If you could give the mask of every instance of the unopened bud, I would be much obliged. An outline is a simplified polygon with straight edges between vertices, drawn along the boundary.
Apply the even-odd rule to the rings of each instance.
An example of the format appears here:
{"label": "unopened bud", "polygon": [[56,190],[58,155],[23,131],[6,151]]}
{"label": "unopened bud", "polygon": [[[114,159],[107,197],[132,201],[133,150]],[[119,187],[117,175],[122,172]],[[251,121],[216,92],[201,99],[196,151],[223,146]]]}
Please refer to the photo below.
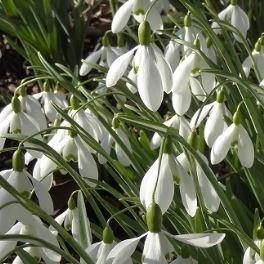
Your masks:
{"label": "unopened bud", "polygon": [[138,37],[140,45],[149,45],[151,41],[151,30],[149,22],[145,21],[144,21],[139,25],[138,32]]}
{"label": "unopened bud", "polygon": [[153,233],[157,233],[161,232],[162,224],[162,212],[159,205],[155,203],[152,203],[147,210],[146,217],[147,224],[148,228],[149,231]]}
{"label": "unopened bud", "polygon": [[12,160],[12,166],[14,171],[18,171],[19,172],[23,171],[25,164],[25,160],[23,152],[19,149],[17,150],[13,153]]}
{"label": "unopened bud", "polygon": [[112,244],[114,240],[114,235],[112,229],[108,226],[107,225],[103,231],[103,242],[107,244]]}

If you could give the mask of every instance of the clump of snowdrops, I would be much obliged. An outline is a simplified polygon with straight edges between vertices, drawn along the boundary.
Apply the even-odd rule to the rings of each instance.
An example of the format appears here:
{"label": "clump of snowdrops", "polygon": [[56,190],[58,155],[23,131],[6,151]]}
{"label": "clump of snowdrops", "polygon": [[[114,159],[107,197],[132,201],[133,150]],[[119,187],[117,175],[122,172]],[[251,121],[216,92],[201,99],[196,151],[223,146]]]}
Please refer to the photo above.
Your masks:
{"label": "clump of snowdrops", "polygon": [[[113,16],[111,30],[107,31],[94,51],[73,68],[58,61],[52,62],[40,51],[36,53],[37,60],[29,59],[36,75],[25,79],[17,87],[10,103],[0,111],[0,148],[2,153],[12,152],[12,166],[0,172],[0,260],[7,263],[93,263],[99,264],[154,263],[232,263],[257,264],[264,263],[264,232],[262,220],[264,210],[263,177],[264,161],[263,157],[264,141],[263,103],[264,71],[264,36],[259,31],[256,39],[249,39],[248,35],[253,26],[246,11],[238,0],[220,4],[221,10],[215,10],[212,1],[193,1],[141,0],[116,1],[112,0],[110,4]],[[67,174],[75,181],[78,187],[69,197],[66,208],[61,208],[55,212],[50,192],[54,184],[54,173],[59,171],[61,176]],[[28,85],[37,81],[41,91],[35,94],[28,92]],[[8,147],[6,139],[19,142],[17,147]],[[27,46],[26,50],[36,52],[37,48]]]}

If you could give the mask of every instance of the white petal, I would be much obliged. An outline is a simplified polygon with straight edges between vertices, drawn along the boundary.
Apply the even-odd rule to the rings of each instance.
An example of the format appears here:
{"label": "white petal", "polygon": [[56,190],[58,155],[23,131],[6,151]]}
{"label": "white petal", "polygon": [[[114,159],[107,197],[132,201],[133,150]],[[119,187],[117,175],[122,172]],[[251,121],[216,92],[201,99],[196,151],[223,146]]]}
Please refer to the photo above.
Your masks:
{"label": "white petal", "polygon": [[113,259],[113,260],[112,264],[119,264],[124,262],[128,260],[134,252],[135,251],[137,246],[140,239],[148,233],[146,233],[142,235],[136,238],[135,238],[124,240],[117,244],[110,252],[107,259]]}
{"label": "white petal", "polygon": [[162,19],[160,14],[156,8],[157,7],[153,7],[150,11],[148,15],[147,20],[149,23],[152,30],[154,31],[158,30],[162,30],[163,28],[163,24]]}
{"label": "white petal", "polygon": [[236,132],[236,126],[233,124],[230,126],[217,138],[212,147],[211,154],[211,163],[213,164],[217,164],[223,160],[226,156],[230,148],[231,144],[234,139],[234,136]]}
{"label": "white petal", "polygon": [[[170,159],[173,159],[167,154],[163,154],[160,166],[158,181],[155,194],[155,202],[160,206],[162,213],[165,213],[169,207],[173,199],[174,191],[174,185],[172,172],[170,166]],[[152,204],[153,200],[152,201],[153,192],[155,187],[158,174],[159,159],[157,159],[149,169],[143,178],[140,188],[140,199],[142,204],[146,209]]]}
{"label": "white petal", "polygon": [[102,243],[102,241],[100,242],[94,243],[89,246],[86,250],[86,252],[93,261],[96,262],[97,257],[99,249]]}
{"label": "white petal", "polygon": [[188,111],[191,104],[191,101],[192,97],[190,89],[187,87],[185,91],[181,92],[182,93],[174,92],[172,94],[172,100],[173,108],[177,114],[181,116],[185,114]]}
{"label": "white petal", "polygon": [[241,125],[239,125],[238,138],[238,156],[240,161],[242,165],[248,168],[252,167],[253,163],[254,163],[254,147],[252,142],[247,132],[243,126]]}
{"label": "white petal", "polygon": [[138,73],[137,83],[138,87],[138,91],[141,98],[146,107],[155,112],[159,109],[163,99],[163,90],[161,76],[158,69],[156,64],[155,64],[152,52],[149,48],[143,47],[142,58],[139,68]]}
{"label": "white petal", "polygon": [[171,40],[166,48],[165,53],[165,58],[166,60],[170,65],[172,69],[172,71],[176,71],[175,70],[178,65],[180,61],[180,45],[177,43]]}
{"label": "white petal", "polygon": [[248,247],[245,252],[243,258],[243,264],[255,264],[255,256],[256,252],[254,251],[249,247]]}
{"label": "white petal", "polygon": [[252,69],[253,64],[252,60],[250,56],[248,56],[245,60],[242,65],[244,72],[247,78],[249,75],[251,67]]}
{"label": "white petal", "polygon": [[196,96],[197,99],[201,101],[204,101],[206,97],[206,94],[201,84],[196,78],[192,77],[190,79],[190,87],[192,92],[194,96]]}
{"label": "white petal", "polygon": [[[121,163],[125,166],[129,166],[131,163],[130,159],[128,157],[124,151],[123,150],[121,146],[116,142],[115,147],[116,154],[119,161]],[[120,128],[116,128],[115,131],[119,138],[124,144],[128,149],[131,153],[132,151],[132,149],[128,138],[124,131]]]}
{"label": "white petal", "polygon": [[179,92],[183,91],[187,88],[188,84],[194,64],[196,54],[194,53],[192,53],[185,59],[181,62],[180,63],[176,69],[173,74],[173,86],[172,91],[176,91]]}
{"label": "white petal", "polygon": [[27,174],[28,176],[31,180],[33,184],[34,190],[38,199],[40,207],[48,214],[52,215],[54,211],[52,198],[51,197],[49,193],[49,190],[46,185],[45,185],[38,181],[29,174]]}
{"label": "white petal", "polygon": [[195,113],[191,119],[190,123],[190,127],[193,129],[199,127],[199,126],[206,116],[207,116],[214,104],[215,103],[211,103],[206,105],[201,109],[198,109]]}
{"label": "white petal", "polygon": [[[129,79],[136,85],[137,80],[137,76],[133,68],[132,68],[129,73],[128,76]],[[137,87],[133,85],[128,82],[126,84],[127,87],[133,94],[137,92]]]}
{"label": "white petal", "polygon": [[130,62],[134,53],[134,49],[132,49],[132,50],[126,53],[119,57],[114,61],[109,69],[109,70],[106,77],[106,85],[107,87],[111,87],[115,85],[124,74],[125,73]]}
{"label": "white petal", "polygon": [[208,248],[218,244],[221,243],[225,236],[225,234],[221,233],[196,233],[192,234],[176,235],[174,236],[166,232],[167,235],[174,238],[175,239],[186,244],[191,245],[197,247],[204,248]]}
{"label": "white petal", "polygon": [[[246,38],[247,32],[249,28],[249,20],[247,15],[238,5],[234,6],[234,7],[231,19],[231,24],[239,30],[242,34],[244,38]],[[234,34],[234,36],[236,40],[241,42],[242,41],[240,37],[236,34]]]}
{"label": "white petal", "polygon": [[163,252],[162,251],[162,246],[160,237],[161,233],[156,233],[148,232],[145,242],[142,257],[142,264],[167,264],[167,262]]}
{"label": "white petal", "polygon": [[[17,241],[7,240],[8,241],[2,240],[0,242],[0,258],[2,258],[8,253],[16,247]],[[21,223],[17,223],[5,234],[8,235],[12,235],[19,234],[20,231],[22,227],[22,225]]]}
{"label": "white petal", "polygon": [[94,52],[93,52],[84,60],[80,68],[79,72],[80,76],[84,76],[88,74],[92,69],[93,68],[89,63],[95,64],[99,59],[102,53],[102,49],[99,50]]}
{"label": "white petal", "polygon": [[179,164],[177,164],[178,174],[177,176],[180,178],[180,192],[183,204],[188,214],[192,217],[195,215],[197,208],[197,202],[195,186],[194,181],[192,176],[188,174],[184,168]]}
{"label": "white petal", "polygon": [[[218,209],[220,205],[220,199],[214,188],[204,172],[200,165],[196,161],[196,169],[199,183],[202,195],[203,195],[205,206],[212,212],[216,212]],[[208,162],[205,156],[202,156],[203,159],[207,164]]]}
{"label": "white petal", "polygon": [[169,93],[171,92],[172,86],[172,78],[173,74],[170,65],[166,62],[164,57],[163,56],[163,55],[157,46],[153,45],[152,46],[153,48],[155,53],[156,61],[158,69],[160,73],[162,84],[164,92]]}
{"label": "white petal", "polygon": [[[89,178],[94,180],[98,180],[98,172],[97,165],[92,155],[87,148],[83,142],[77,137],[76,139],[76,143],[78,148],[78,166],[81,176]],[[96,186],[96,184],[89,181],[86,182],[91,186]]]}
{"label": "white petal", "polygon": [[211,147],[215,141],[222,133],[224,129],[224,122],[223,108],[223,104],[216,102],[215,103],[210,112],[210,114],[205,125],[204,132],[204,138],[208,146]]}
{"label": "white petal", "polygon": [[121,31],[126,26],[129,19],[131,15],[133,4],[133,0],[129,0],[120,7],[117,11],[113,18],[111,29],[113,33],[117,33]]}

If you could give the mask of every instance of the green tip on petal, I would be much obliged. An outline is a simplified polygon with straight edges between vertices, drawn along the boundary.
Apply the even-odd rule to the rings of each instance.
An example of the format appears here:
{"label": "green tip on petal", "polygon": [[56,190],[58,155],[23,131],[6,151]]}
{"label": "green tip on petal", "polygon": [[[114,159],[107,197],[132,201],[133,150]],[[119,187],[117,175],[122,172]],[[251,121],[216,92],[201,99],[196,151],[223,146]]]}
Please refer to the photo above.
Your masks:
{"label": "green tip on petal", "polygon": [[231,5],[238,5],[238,0],[231,0]]}
{"label": "green tip on petal", "polygon": [[112,230],[109,226],[106,226],[104,230],[103,231],[103,242],[107,244],[112,244],[114,240],[114,234]]}
{"label": "green tip on petal", "polygon": [[19,97],[13,96],[12,101],[11,99],[11,104],[12,108],[15,113],[20,113],[21,111],[21,104],[18,98]]}
{"label": "green tip on petal", "polygon": [[186,27],[190,27],[192,23],[191,17],[191,13],[189,11],[186,16],[184,18],[184,26]]}
{"label": "green tip on petal", "polygon": [[80,107],[80,102],[78,98],[76,96],[72,95],[71,94],[70,100],[70,104],[73,109],[76,110]]}
{"label": "green tip on petal", "polygon": [[241,112],[239,108],[240,107],[238,107],[233,117],[233,123],[237,126],[241,124],[242,119]]}
{"label": "green tip on petal", "polygon": [[73,210],[77,207],[76,202],[74,197],[75,193],[72,193],[68,201],[68,208],[71,210]]}
{"label": "green tip on petal", "polygon": [[117,129],[119,126],[119,121],[117,117],[114,117],[112,120],[112,127],[113,129]]}
{"label": "green tip on petal", "polygon": [[151,41],[151,30],[149,22],[145,21],[144,21],[139,25],[138,32],[138,37],[140,45],[149,45]]}
{"label": "green tip on petal", "polygon": [[162,224],[162,212],[159,205],[154,202],[148,207],[146,215],[146,220],[148,228],[149,231],[153,233],[157,233],[161,232]]}
{"label": "green tip on petal", "polygon": [[12,160],[12,166],[14,171],[18,171],[19,172],[23,171],[25,164],[25,160],[23,152],[19,149],[17,150],[13,153]]}
{"label": "green tip on petal", "polygon": [[218,91],[217,90],[217,94],[216,101],[219,103],[223,103],[224,101],[225,95],[224,91],[224,87],[220,87],[222,88]]}

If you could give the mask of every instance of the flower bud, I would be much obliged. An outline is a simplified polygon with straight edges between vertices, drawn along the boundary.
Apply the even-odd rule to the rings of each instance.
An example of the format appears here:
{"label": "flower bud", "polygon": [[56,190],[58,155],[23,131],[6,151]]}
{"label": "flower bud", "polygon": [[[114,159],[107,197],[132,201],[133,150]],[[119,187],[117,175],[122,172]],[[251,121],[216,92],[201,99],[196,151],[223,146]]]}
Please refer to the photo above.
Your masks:
{"label": "flower bud", "polygon": [[197,149],[197,138],[198,136],[196,131],[194,129],[189,135],[187,139],[188,144],[194,148]]}
{"label": "flower bud", "polygon": [[117,117],[114,117],[112,120],[112,127],[113,129],[117,129],[119,126],[119,121]]}
{"label": "flower bud", "polygon": [[108,37],[107,34],[105,34],[102,39],[102,45],[105,47],[109,47],[110,46],[110,42]]}
{"label": "flower bud", "polygon": [[11,99],[11,104],[12,108],[15,113],[20,113],[21,111],[21,104],[18,98],[19,97],[13,96],[12,101]]}
{"label": "flower bud", "polygon": [[25,97],[27,95],[27,91],[25,86],[24,86],[20,88],[19,91],[20,95],[23,97]]}
{"label": "flower bud", "polygon": [[224,93],[224,87],[220,87],[222,88],[218,91],[217,90],[217,94],[216,101],[219,103],[223,103],[224,101],[225,94]]}
{"label": "flower bud", "polygon": [[238,4],[238,0],[231,0],[231,5],[237,5]]}
{"label": "flower bud", "polygon": [[242,117],[241,114],[239,107],[238,107],[233,117],[233,123],[237,126],[241,124]]}
{"label": "flower bud", "polygon": [[264,228],[261,226],[259,226],[256,231],[256,236],[258,240],[263,240],[264,238]]}
{"label": "flower bud", "polygon": [[151,41],[151,30],[149,22],[145,21],[144,21],[139,25],[138,32],[138,37],[140,45],[149,45]]}
{"label": "flower bud", "polygon": [[112,229],[108,226],[107,225],[103,231],[103,242],[107,244],[112,244],[114,240],[114,235]]}
{"label": "flower bud", "polygon": [[162,212],[159,205],[154,202],[148,207],[146,214],[146,218],[148,229],[149,231],[153,233],[157,233],[161,232],[162,224]]}
{"label": "flower bud", "polygon": [[74,196],[75,192],[74,194],[73,192],[68,200],[68,207],[70,210],[74,210],[77,206],[76,207],[76,202]]}
{"label": "flower bud", "polygon": [[23,152],[19,149],[17,150],[13,153],[12,160],[12,166],[14,171],[22,172],[24,168],[25,164],[25,160]]}
{"label": "flower bud", "polygon": [[184,18],[184,27],[190,27],[192,23],[191,17],[191,13],[189,11],[186,16]]}
{"label": "flower bud", "polygon": [[124,47],[126,43],[125,38],[123,33],[118,33],[117,36],[117,46],[120,47]]}
{"label": "flower bud", "polygon": [[70,100],[70,104],[73,109],[76,110],[80,107],[80,102],[78,98],[74,95],[71,95]]}

